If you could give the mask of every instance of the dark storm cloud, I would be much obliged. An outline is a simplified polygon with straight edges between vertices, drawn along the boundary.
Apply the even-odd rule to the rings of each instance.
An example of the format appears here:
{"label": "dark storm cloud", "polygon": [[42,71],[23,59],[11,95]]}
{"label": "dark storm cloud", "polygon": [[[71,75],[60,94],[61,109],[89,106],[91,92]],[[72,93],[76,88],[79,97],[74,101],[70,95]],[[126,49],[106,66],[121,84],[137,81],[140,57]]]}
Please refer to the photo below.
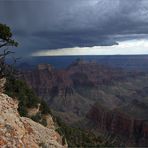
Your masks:
{"label": "dark storm cloud", "polygon": [[116,44],[117,40],[122,40],[135,38],[141,34],[145,34],[145,38],[148,33],[148,0],[0,0],[0,21],[9,25],[12,29],[16,38],[17,38],[20,43],[20,49],[18,49],[18,53],[22,54],[29,53],[42,49],[53,49],[71,47],[75,47],[79,46],[82,47],[88,46],[86,47],[101,45],[111,45]]}

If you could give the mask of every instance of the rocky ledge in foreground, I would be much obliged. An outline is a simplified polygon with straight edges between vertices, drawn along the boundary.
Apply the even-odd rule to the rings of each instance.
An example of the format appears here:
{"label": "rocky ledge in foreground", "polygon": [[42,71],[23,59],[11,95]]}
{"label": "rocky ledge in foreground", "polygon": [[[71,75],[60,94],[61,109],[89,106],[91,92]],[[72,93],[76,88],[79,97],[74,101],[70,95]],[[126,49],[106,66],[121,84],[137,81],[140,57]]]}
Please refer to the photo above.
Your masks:
{"label": "rocky ledge in foreground", "polygon": [[67,147],[60,144],[62,143],[59,139],[59,134],[53,129],[47,128],[38,123],[35,122],[28,118],[24,117],[20,117],[20,116],[17,110],[18,106],[18,105],[17,101],[14,100],[6,95],[7,94],[0,93],[0,147],[9,147],[16,148],[14,147],[20,148],[24,147],[28,148],[32,147],[33,148],[43,147],[58,148],[62,148]]}

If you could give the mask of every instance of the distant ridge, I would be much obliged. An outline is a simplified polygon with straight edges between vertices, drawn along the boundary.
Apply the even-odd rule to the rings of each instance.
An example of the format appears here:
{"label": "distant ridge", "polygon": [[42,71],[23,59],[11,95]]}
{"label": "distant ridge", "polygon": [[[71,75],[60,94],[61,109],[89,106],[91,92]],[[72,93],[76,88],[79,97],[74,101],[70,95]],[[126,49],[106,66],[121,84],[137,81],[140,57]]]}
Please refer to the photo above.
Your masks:
{"label": "distant ridge", "polygon": [[29,69],[33,68],[37,65],[42,63],[46,64],[50,64],[49,63],[55,67],[57,69],[61,69],[65,68],[75,61],[77,59],[82,59],[88,61],[95,61],[100,64],[106,65],[117,68],[121,68],[129,70],[146,71],[148,71],[148,55],[109,55],[105,56],[66,56],[48,57],[35,57],[25,58],[21,60],[22,63],[17,65],[18,68],[25,69]]}

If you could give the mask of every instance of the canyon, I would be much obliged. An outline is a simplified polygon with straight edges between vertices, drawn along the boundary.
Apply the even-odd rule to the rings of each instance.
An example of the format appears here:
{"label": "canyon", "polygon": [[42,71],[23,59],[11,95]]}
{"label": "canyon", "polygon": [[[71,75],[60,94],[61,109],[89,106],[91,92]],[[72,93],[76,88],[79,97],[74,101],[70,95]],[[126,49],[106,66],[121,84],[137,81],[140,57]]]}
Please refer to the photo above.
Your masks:
{"label": "canyon", "polygon": [[148,130],[148,115],[147,117],[148,109],[148,75],[146,72],[134,71],[129,71],[118,68],[113,68],[108,66],[100,65],[94,61],[90,62],[82,60],[77,60],[67,67],[68,68],[58,70],[49,64],[40,64],[34,69],[24,70],[20,76],[20,78],[27,82],[28,85],[36,92],[38,96],[44,99],[52,110],[53,114],[59,117],[67,124],[73,126],[82,128],[86,130],[90,130],[96,134],[100,134],[104,135],[107,133],[107,137],[111,137],[109,142],[116,146],[147,146]]}

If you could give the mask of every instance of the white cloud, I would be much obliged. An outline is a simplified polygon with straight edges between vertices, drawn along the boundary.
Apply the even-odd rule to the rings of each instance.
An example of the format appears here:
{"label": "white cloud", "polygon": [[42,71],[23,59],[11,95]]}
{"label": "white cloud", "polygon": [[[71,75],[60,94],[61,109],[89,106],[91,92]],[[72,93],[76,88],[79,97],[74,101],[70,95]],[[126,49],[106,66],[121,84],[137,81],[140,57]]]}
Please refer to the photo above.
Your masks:
{"label": "white cloud", "polygon": [[148,54],[148,40],[144,39],[140,39],[142,40],[132,40],[119,42],[119,44],[118,45],[108,46],[101,46],[87,47],[83,47],[65,48],[60,49],[46,50],[42,50],[34,53],[30,56],[62,56],[79,55],[114,55],[119,54],[123,55],[136,54]]}

